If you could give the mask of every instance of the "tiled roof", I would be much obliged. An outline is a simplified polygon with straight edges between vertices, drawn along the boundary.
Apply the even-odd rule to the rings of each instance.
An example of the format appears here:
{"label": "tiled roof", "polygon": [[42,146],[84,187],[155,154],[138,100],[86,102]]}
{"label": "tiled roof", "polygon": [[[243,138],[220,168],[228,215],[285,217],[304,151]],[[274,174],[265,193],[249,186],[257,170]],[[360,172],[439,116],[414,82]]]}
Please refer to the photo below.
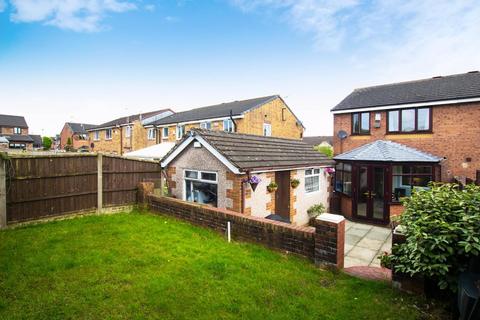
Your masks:
{"label": "tiled roof", "polygon": [[354,149],[334,157],[334,160],[366,161],[393,162],[438,162],[442,160],[442,158],[395,142],[383,140],[378,140]]}
{"label": "tiled roof", "polygon": [[[282,169],[316,166],[328,166],[333,165],[333,161],[322,154],[313,150],[311,146],[299,140],[287,139],[252,135],[197,129],[192,129],[186,139],[190,136],[200,136],[231,163],[241,171],[254,171]],[[179,143],[164,159],[168,157],[170,153],[183,144]]]}
{"label": "tiled roof", "polygon": [[331,110],[335,111],[362,108],[418,103],[474,98],[480,97],[480,72],[471,72],[468,73],[404,82],[375,86],[356,89],[342,101]]}
{"label": "tiled roof", "polygon": [[247,111],[262,105],[270,101],[279,97],[278,95],[269,96],[225,103],[203,107],[176,113],[152,123],[155,125],[161,125],[208,119],[227,117],[229,117],[231,112],[234,117],[242,114]]}
{"label": "tiled roof", "polygon": [[33,147],[42,147],[43,145],[43,141],[41,136],[39,135],[29,135],[30,137],[33,141]]}
{"label": "tiled roof", "polygon": [[71,129],[73,133],[84,134],[88,133],[87,132],[86,130],[96,127],[97,125],[90,124],[78,123],[67,122],[67,124]]}
{"label": "tiled roof", "polygon": [[8,115],[0,114],[0,127],[13,127],[28,128],[28,126],[23,116]]}
{"label": "tiled roof", "polygon": [[95,126],[89,129],[87,129],[87,131],[91,131],[96,129],[113,127],[130,123],[137,120],[142,119],[142,120],[159,115],[166,112],[174,112],[170,109],[160,109],[162,110],[158,110],[144,113],[136,114],[124,117],[118,118],[114,120],[103,123],[97,126]]}
{"label": "tiled roof", "polygon": [[333,145],[333,136],[305,136],[307,137],[303,137],[302,141],[310,145],[315,146],[316,146],[324,142],[326,142],[330,144],[331,145]]}

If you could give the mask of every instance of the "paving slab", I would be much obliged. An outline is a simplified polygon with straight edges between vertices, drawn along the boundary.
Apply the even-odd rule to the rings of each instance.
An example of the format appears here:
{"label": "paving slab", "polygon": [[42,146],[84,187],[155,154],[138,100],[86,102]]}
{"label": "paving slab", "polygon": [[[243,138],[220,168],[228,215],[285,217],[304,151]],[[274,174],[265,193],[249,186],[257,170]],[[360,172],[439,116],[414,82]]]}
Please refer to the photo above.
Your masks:
{"label": "paving slab", "polygon": [[347,256],[346,256],[344,260],[344,268],[350,268],[350,267],[363,265],[365,262],[361,260],[357,259]]}
{"label": "paving slab", "polygon": [[371,230],[364,236],[369,239],[378,240],[383,242],[388,238],[390,230],[389,232],[388,228],[387,231],[381,231],[375,229]]}
{"label": "paving slab", "polygon": [[366,248],[362,248],[357,246],[352,249],[349,252],[347,256],[361,260],[368,266],[377,254],[378,250],[371,250]]}
{"label": "paving slab", "polygon": [[347,233],[345,236],[345,244],[352,245],[352,246],[357,244],[362,238],[363,237],[359,236]]}
{"label": "paving slab", "polygon": [[364,236],[356,245],[356,246],[369,249],[374,251],[378,251],[383,245],[384,243],[384,241],[372,239],[365,237]]}
{"label": "paving slab", "polygon": [[349,234],[358,236],[363,237],[368,233],[369,233],[369,229],[366,229],[358,228],[355,226],[351,228],[348,231]]}

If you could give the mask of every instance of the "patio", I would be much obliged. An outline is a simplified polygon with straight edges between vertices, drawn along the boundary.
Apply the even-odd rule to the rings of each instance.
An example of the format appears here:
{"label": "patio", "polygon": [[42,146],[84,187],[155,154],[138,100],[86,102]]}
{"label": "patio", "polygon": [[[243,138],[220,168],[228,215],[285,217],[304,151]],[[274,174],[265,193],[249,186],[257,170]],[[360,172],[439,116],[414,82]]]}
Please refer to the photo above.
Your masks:
{"label": "patio", "polygon": [[391,252],[391,229],[389,228],[375,226],[353,222],[347,220],[346,223],[345,248],[345,256],[344,267],[347,268],[354,266],[380,267],[380,260],[376,258],[384,252],[384,251]]}

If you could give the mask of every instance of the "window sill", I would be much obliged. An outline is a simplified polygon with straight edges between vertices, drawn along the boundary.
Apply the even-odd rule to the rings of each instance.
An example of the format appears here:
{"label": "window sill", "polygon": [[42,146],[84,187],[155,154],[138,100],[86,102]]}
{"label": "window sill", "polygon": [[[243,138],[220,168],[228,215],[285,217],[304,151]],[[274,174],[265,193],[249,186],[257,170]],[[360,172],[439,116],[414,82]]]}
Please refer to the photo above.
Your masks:
{"label": "window sill", "polygon": [[429,130],[431,131],[410,131],[406,132],[396,131],[392,132],[388,131],[385,133],[388,135],[400,135],[417,134],[433,134],[433,131]]}
{"label": "window sill", "polygon": [[371,133],[352,133],[351,136],[371,136]]}

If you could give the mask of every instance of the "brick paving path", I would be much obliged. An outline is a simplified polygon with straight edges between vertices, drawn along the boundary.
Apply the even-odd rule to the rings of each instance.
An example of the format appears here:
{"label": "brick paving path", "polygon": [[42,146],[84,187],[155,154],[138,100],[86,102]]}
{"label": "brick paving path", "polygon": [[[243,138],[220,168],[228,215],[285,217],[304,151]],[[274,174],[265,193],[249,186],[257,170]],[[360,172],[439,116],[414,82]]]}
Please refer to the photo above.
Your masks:
{"label": "brick paving path", "polygon": [[391,281],[391,270],[386,268],[379,267],[359,266],[352,267],[344,268],[344,272],[350,275],[361,278],[371,280],[387,281]]}

